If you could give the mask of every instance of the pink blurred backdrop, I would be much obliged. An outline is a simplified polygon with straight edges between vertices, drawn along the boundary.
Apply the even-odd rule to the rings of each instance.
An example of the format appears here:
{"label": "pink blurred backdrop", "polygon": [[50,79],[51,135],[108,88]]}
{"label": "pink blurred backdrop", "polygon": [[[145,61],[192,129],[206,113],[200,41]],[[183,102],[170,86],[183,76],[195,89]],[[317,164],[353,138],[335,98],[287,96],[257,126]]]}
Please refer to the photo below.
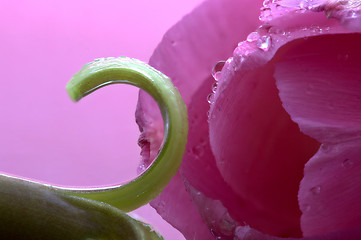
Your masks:
{"label": "pink blurred backdrop", "polygon": [[[21,0],[17,1],[1,1],[0,6],[0,68],[1,72],[0,103],[0,172],[34,179],[58,185],[87,186],[114,184],[136,176],[140,150],[137,143],[139,132],[134,120],[134,115],[138,89],[124,85],[115,85],[103,89],[85,98],[77,104],[70,101],[65,90],[65,85],[74,74],[86,63],[96,58],[112,56],[128,56],[147,61],[164,33],[185,14],[201,2],[201,0],[134,0],[130,1],[118,0],[79,0],[75,1],[65,0]],[[148,205],[136,211],[142,218],[151,223],[168,239],[184,239],[181,235],[161,219]]]}

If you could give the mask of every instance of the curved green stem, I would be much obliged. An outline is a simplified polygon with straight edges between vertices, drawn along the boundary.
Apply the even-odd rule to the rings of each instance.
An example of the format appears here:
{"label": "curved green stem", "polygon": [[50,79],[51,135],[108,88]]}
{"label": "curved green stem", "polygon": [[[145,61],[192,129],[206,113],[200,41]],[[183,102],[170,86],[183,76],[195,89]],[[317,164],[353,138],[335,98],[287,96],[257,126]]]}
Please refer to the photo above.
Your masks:
{"label": "curved green stem", "polygon": [[160,152],[150,167],[144,172],[136,178],[126,184],[102,188],[84,189],[69,189],[54,187],[56,190],[76,196],[104,202],[112,205],[124,211],[131,211],[147,203],[158,196],[176,173],[180,165],[185,148],[187,138],[188,124],[186,107],[178,91],[172,84],[168,77],[141,61],[124,57],[114,58],[100,59],[84,66],[81,71],[74,75],[72,79],[67,85],[67,89],[70,96],[74,101],[78,101],[83,97],[100,88],[109,84],[122,83],[133,85],[142,89],[149,93],[157,102],[161,111],[164,123],[164,143]]}

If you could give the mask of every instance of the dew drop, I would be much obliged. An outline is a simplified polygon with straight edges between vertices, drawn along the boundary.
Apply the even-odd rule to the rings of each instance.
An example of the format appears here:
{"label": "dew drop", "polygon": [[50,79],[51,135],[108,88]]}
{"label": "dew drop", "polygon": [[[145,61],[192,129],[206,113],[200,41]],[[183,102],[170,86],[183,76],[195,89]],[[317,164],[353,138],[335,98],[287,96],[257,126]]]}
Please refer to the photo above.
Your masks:
{"label": "dew drop", "polygon": [[140,173],[144,172],[147,168],[145,164],[143,163],[142,165],[141,163],[138,167],[137,172]]}
{"label": "dew drop", "polygon": [[316,187],[312,187],[310,190],[313,195],[317,195],[320,194],[321,190],[321,186],[314,186]]}
{"label": "dew drop", "polygon": [[347,168],[352,167],[354,163],[353,162],[353,161],[347,158],[342,162],[342,167]]}
{"label": "dew drop", "polygon": [[202,146],[198,145],[194,146],[192,149],[192,153],[195,155],[193,156],[199,157],[203,156],[204,152],[204,150]]}
{"label": "dew drop", "polygon": [[212,85],[212,92],[215,93],[216,93],[218,86],[218,82],[214,82]]}
{"label": "dew drop", "polygon": [[346,15],[346,18],[353,19],[360,17],[359,16],[356,11],[350,10],[352,11],[348,11]]}
{"label": "dew drop", "polygon": [[245,59],[245,56],[241,55],[238,55],[240,56],[234,58],[234,62],[233,67],[234,71],[239,71],[239,70],[241,67]]}
{"label": "dew drop", "polygon": [[321,146],[321,150],[324,152],[328,152],[332,149],[331,148],[328,144],[322,144]]}
{"label": "dew drop", "polygon": [[226,63],[229,64],[231,64],[233,60],[233,57],[229,57],[231,58],[227,59]]}
{"label": "dew drop", "polygon": [[272,18],[273,18],[271,9],[266,7],[266,8],[261,9],[261,14],[259,18],[260,21],[264,22],[268,22],[272,20]]}
{"label": "dew drop", "polygon": [[309,9],[310,5],[309,1],[308,0],[304,0],[299,3],[299,8],[302,9]]}
{"label": "dew drop", "polygon": [[253,42],[257,41],[260,37],[260,34],[257,32],[254,32],[250,33],[247,37],[247,41],[249,42]]}
{"label": "dew drop", "polygon": [[310,29],[312,33],[316,34],[320,34],[323,33],[323,29],[322,28],[318,26],[314,26],[314,27]]}
{"label": "dew drop", "polygon": [[216,63],[212,69],[212,75],[215,81],[219,81],[218,80],[220,76],[221,71],[225,64],[225,61],[220,61]]}
{"label": "dew drop", "polygon": [[214,99],[214,95],[215,94],[211,93],[207,96],[207,100],[209,104],[212,104]]}
{"label": "dew drop", "polygon": [[267,22],[266,24],[263,24],[258,27],[257,32],[260,33],[266,34],[268,31],[269,33],[269,31],[271,27],[271,24],[270,26]]}
{"label": "dew drop", "polygon": [[283,29],[275,27],[271,27],[269,30],[269,33],[274,34],[278,34],[284,36],[285,36],[286,33]]}
{"label": "dew drop", "polygon": [[273,2],[274,1],[270,0],[264,0],[263,5],[265,7],[269,7],[267,6]]}
{"label": "dew drop", "polygon": [[264,36],[260,37],[257,41],[257,47],[262,50],[266,52],[270,49],[272,41],[271,42],[271,37],[269,36]]}
{"label": "dew drop", "polygon": [[245,41],[241,41],[243,42],[239,42],[237,46],[240,47],[241,47],[247,42]]}

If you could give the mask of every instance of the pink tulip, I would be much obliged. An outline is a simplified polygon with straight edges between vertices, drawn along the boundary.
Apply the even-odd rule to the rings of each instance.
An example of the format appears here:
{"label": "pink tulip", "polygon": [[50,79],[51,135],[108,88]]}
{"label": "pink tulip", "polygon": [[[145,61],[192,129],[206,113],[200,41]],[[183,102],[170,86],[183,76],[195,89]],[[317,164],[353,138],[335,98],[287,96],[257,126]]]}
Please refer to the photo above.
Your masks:
{"label": "pink tulip", "polygon": [[[152,202],[160,215],[183,233],[187,239],[298,239],[361,239],[361,163],[360,159],[361,107],[361,41],[360,4],[355,1],[311,1],[285,0],[264,2],[251,0],[210,0],[205,2],[171,29],[167,33],[150,60],[151,65],[169,76],[180,91],[188,107],[189,119],[189,131],[187,147],[181,168],[161,196]],[[156,155],[162,142],[162,120],[156,105],[150,97],[142,92],[138,103],[137,118],[142,130],[141,140],[144,165],[148,165]],[[215,69],[216,82],[212,76],[211,69],[219,60],[227,60],[224,66],[220,62]],[[257,20],[262,6],[261,23]]]}

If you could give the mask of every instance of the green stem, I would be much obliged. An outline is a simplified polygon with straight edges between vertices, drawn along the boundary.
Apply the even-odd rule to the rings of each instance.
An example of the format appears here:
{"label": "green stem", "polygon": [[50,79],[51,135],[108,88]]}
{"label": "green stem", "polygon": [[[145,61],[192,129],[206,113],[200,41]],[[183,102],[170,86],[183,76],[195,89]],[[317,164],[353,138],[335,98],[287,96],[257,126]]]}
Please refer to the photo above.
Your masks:
{"label": "green stem", "polygon": [[158,104],[161,111],[164,123],[164,143],[158,155],[150,167],[144,172],[136,178],[124,185],[119,185],[110,187],[90,189],[69,189],[53,187],[59,191],[76,196],[104,202],[112,205],[124,211],[131,211],[141,206],[146,204],[159,195],[172,178],[176,173],[180,165],[185,148],[187,138],[188,124],[186,107],[178,91],[172,84],[168,77],[141,61],[124,57],[114,58],[100,59],[84,66],[81,71],[74,75],[72,79],[67,85],[67,89],[70,96],[74,101],[78,101],[83,97],[100,88],[109,84],[122,83],[133,85],[144,90],[152,96]]}

